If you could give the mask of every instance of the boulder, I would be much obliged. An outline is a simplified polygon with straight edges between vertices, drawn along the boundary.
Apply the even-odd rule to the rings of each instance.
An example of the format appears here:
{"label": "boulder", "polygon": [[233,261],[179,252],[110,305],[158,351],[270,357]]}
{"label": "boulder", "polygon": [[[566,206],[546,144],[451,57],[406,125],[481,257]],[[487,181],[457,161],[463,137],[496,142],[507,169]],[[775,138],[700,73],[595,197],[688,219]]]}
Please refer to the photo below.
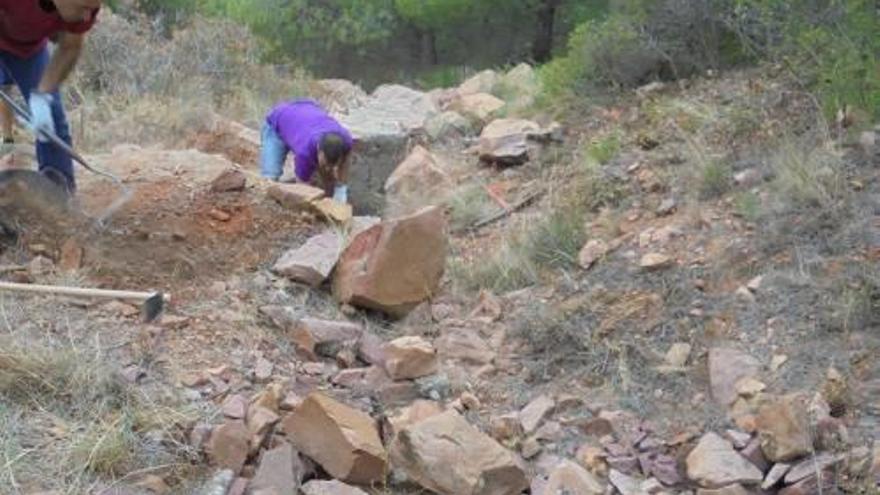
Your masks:
{"label": "boulder", "polygon": [[357,484],[365,484],[378,483],[384,480],[387,467],[387,455],[380,439],[376,425],[370,416],[315,391],[311,394],[291,413],[282,422],[282,428],[295,448],[316,462],[335,478]]}
{"label": "boulder", "polygon": [[395,207],[399,210],[411,212],[414,207],[418,205],[431,204],[440,200],[450,185],[450,179],[447,173],[441,168],[436,159],[428,150],[421,146],[416,146],[403,162],[399,165],[385,183],[384,189],[388,198],[389,206]]}
{"label": "boulder", "polygon": [[759,469],[735,451],[730,443],[718,435],[710,432],[704,435],[687,457],[686,462],[688,477],[706,488],[717,488],[736,483],[749,484],[759,484],[763,479],[763,474]]}
{"label": "boulder", "polygon": [[399,85],[385,85],[378,88],[363,104],[351,109],[344,115],[339,115],[339,119],[351,132],[356,142],[349,174],[350,200],[356,214],[375,214],[383,211],[385,204],[383,189],[385,182],[405,156],[410,138],[423,131],[427,120],[439,112],[439,108],[427,94]]}
{"label": "boulder", "polygon": [[309,239],[302,246],[289,250],[282,255],[272,268],[273,272],[286,277],[296,282],[304,283],[313,287],[318,287],[329,277],[339,258],[342,247],[342,240],[337,232],[331,231],[326,231]]}
{"label": "boulder", "polygon": [[249,168],[259,163],[259,157],[261,146],[261,140],[259,132],[242,124],[223,117],[218,114],[212,115],[206,128],[190,141],[190,146],[203,152],[211,154],[220,154],[235,163]]}
{"label": "boulder", "polygon": [[481,161],[503,165],[518,165],[526,162],[529,158],[530,146],[529,142],[530,136],[539,134],[542,128],[536,123],[528,120],[518,119],[498,119],[493,121],[483,129],[478,142],[478,151]]}
{"label": "boulder", "polygon": [[410,479],[430,490],[442,495],[487,495],[518,494],[529,485],[524,472],[517,463],[513,455],[492,439],[469,424],[464,418],[453,410],[432,416],[399,432],[392,444],[391,454],[394,465],[404,471]]}
{"label": "boulder", "polygon": [[735,402],[738,396],[736,385],[742,379],[756,376],[760,369],[760,363],[754,358],[740,351],[729,348],[717,347],[710,349],[708,358],[710,383],[713,397],[717,402],[725,406],[729,406]]}
{"label": "boulder", "polygon": [[757,419],[757,429],[762,451],[768,460],[772,462],[786,462],[795,460],[811,452],[812,445],[807,407],[808,398],[800,394],[793,394],[772,401],[759,407]]}
{"label": "boulder", "polygon": [[336,298],[343,303],[384,312],[393,317],[401,318],[434,294],[438,287],[445,269],[447,245],[446,222],[442,209],[438,207],[427,207],[412,215],[383,222],[358,234],[344,251],[338,263],[334,278],[333,291]]}
{"label": "boulder", "polygon": [[438,367],[437,353],[432,344],[422,337],[410,336],[404,336],[390,342],[385,346],[384,357],[385,368],[392,380],[402,380],[419,378],[435,373]]}

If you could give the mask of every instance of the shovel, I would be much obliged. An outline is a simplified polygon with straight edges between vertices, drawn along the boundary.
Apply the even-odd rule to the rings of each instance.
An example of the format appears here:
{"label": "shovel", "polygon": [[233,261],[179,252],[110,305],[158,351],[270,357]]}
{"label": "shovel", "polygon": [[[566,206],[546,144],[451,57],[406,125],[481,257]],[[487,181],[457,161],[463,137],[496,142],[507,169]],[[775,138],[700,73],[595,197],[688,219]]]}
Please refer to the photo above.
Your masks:
{"label": "shovel", "polygon": [[[48,139],[56,146],[60,148],[68,154],[73,160],[77,162],[87,170],[95,174],[109,179],[117,185],[122,192],[119,197],[109,206],[95,220],[98,225],[102,225],[105,220],[122,206],[129,201],[132,195],[131,189],[124,185],[119,178],[109,173],[99,170],[93,166],[83,157],[62,139],[52,132],[41,130],[40,134]],[[0,96],[13,110],[20,124],[27,128],[32,128],[29,113],[23,108],[9,95],[0,88]]]}
{"label": "shovel", "polygon": [[65,296],[134,301],[140,302],[142,319],[146,323],[154,321],[162,312],[166,303],[171,301],[170,295],[159,292],[145,292],[110,290],[100,289],[15,283],[9,282],[0,282],[0,290],[10,291],[61,295]]}

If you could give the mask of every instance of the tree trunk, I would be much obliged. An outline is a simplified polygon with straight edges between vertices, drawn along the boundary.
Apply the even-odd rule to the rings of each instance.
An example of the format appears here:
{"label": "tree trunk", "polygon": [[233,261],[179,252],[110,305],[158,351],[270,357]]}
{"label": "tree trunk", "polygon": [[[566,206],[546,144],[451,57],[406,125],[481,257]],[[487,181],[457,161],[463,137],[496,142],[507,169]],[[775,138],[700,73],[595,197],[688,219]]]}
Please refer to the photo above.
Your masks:
{"label": "tree trunk", "polygon": [[554,42],[554,30],[556,13],[561,0],[541,0],[536,12],[536,21],[537,23],[535,35],[532,46],[532,57],[536,63],[543,63],[549,61],[552,55]]}

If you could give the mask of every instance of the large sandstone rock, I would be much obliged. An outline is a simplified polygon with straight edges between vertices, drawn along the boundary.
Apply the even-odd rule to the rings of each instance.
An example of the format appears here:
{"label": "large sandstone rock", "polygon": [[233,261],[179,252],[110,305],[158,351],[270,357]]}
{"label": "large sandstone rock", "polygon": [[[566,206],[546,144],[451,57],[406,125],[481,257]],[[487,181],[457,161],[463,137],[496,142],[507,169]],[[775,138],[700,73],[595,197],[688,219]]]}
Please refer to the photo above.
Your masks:
{"label": "large sandstone rock", "polygon": [[792,394],[775,400],[762,406],[758,411],[757,426],[762,450],[767,459],[773,462],[788,462],[810,453],[812,445],[811,439],[807,405],[808,400],[804,395]]}
{"label": "large sandstone rock", "polygon": [[314,460],[335,478],[348,482],[366,485],[384,480],[387,467],[387,455],[381,441],[374,420],[365,414],[317,392],[308,396],[301,405],[283,420],[282,425],[283,429],[294,446],[304,454]]}
{"label": "large sandstone rock", "polygon": [[713,398],[722,405],[728,406],[735,402],[738,396],[736,385],[741,379],[756,376],[760,369],[760,363],[753,357],[740,351],[729,348],[718,347],[710,349],[708,358],[710,381]]}
{"label": "large sandstone rock", "polygon": [[732,445],[718,435],[710,432],[704,435],[696,446],[687,457],[686,461],[688,477],[704,487],[711,488],[717,488],[736,483],[749,484],[758,484],[764,479],[761,471],[733,449]]}
{"label": "large sandstone rock", "polygon": [[421,146],[416,146],[403,162],[398,166],[386,182],[384,188],[390,206],[403,211],[412,210],[426,204],[431,204],[439,202],[450,187],[450,179],[448,175],[438,163],[436,158],[428,150]]}
{"label": "large sandstone rock", "polygon": [[530,146],[529,142],[530,136],[539,134],[542,128],[536,123],[528,120],[518,119],[498,119],[493,121],[483,129],[478,142],[478,151],[481,160],[504,165],[516,165],[526,162],[529,158]]}
{"label": "large sandstone rock", "polygon": [[492,439],[473,427],[461,416],[452,410],[429,418],[399,432],[392,445],[391,452],[393,463],[404,471],[409,478],[430,490],[443,495],[512,495],[521,493],[528,485],[524,471],[516,462],[513,455]]}
{"label": "large sandstone rock", "polygon": [[427,207],[409,216],[383,222],[358,234],[342,254],[334,276],[334,294],[339,301],[356,306],[382,311],[394,317],[403,317],[418,305],[433,295],[438,287],[445,268],[447,244],[445,218],[440,207]]}
{"label": "large sandstone rock", "polygon": [[384,362],[386,370],[391,378],[395,380],[415,379],[435,373],[438,367],[437,352],[431,343],[422,337],[406,336],[391,341],[386,345],[384,355]]}
{"label": "large sandstone rock", "polygon": [[316,287],[322,284],[329,276],[338,261],[342,247],[342,240],[336,231],[326,231],[311,238],[303,245],[285,252],[279,259],[273,267],[273,272],[287,277],[294,281]]}
{"label": "large sandstone rock", "polygon": [[440,112],[438,106],[427,94],[399,85],[387,85],[378,87],[364,103],[336,116],[350,131],[356,141],[349,176],[349,197],[356,214],[375,214],[383,211],[385,203],[383,188],[387,179],[406,155],[410,138],[423,131],[427,120]]}

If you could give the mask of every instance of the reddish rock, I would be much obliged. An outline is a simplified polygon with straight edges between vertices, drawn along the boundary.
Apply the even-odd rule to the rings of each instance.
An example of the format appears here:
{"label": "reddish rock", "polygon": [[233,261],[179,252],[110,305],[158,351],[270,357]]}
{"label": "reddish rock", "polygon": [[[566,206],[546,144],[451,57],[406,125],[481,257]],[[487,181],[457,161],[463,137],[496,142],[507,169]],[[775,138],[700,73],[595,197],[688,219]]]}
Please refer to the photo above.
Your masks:
{"label": "reddish rock", "polygon": [[601,495],[605,493],[605,485],[584,468],[573,462],[565,460],[557,465],[552,471],[543,492],[546,495],[553,495],[561,493],[568,493],[582,495]]}
{"label": "reddish rock", "polygon": [[787,462],[808,454],[812,448],[812,442],[809,427],[809,419],[807,415],[807,399],[804,395],[795,394],[780,398],[762,406],[759,410],[757,421],[757,427],[762,449],[767,459],[773,462]]}
{"label": "reddish rock", "polygon": [[272,268],[273,272],[284,276],[296,282],[304,283],[313,287],[318,287],[329,277],[339,258],[342,247],[342,240],[336,232],[328,231],[312,237],[301,246],[285,252],[278,260]]}
{"label": "reddish rock", "polygon": [[706,488],[717,488],[736,483],[751,484],[756,484],[761,482],[763,478],[762,472],[734,450],[730,443],[714,433],[707,433],[701,439],[695,448],[691,451],[686,460],[688,477]]}
{"label": "reddish rock", "polygon": [[736,385],[741,379],[756,376],[760,369],[760,363],[754,358],[738,350],[727,348],[712,348],[709,352],[709,372],[713,398],[722,405],[729,406],[738,398]]}
{"label": "reddish rock", "polygon": [[396,339],[387,344],[384,349],[385,363],[385,368],[392,380],[414,379],[434,374],[438,366],[437,354],[432,344],[422,337],[410,336],[404,336]]}
{"label": "reddish rock", "polygon": [[376,424],[368,415],[334,400],[320,393],[312,393],[303,401],[302,405],[284,419],[282,423],[283,429],[295,447],[322,466],[332,477],[345,481],[358,484],[368,484],[384,480],[387,467],[387,456],[380,439]]}
{"label": "reddish rock", "polygon": [[246,398],[240,394],[236,394],[228,397],[224,402],[222,406],[222,412],[225,417],[232,419],[244,419],[246,416],[248,404]]}
{"label": "reddish rock", "polygon": [[385,182],[384,189],[392,203],[404,203],[417,198],[424,204],[426,199],[437,197],[447,188],[450,181],[448,174],[441,168],[436,159],[428,150],[421,146],[416,146],[403,162],[401,162]]}
{"label": "reddish rock", "polygon": [[[345,344],[357,342],[361,338],[363,330],[360,325],[345,321],[337,321],[308,318],[302,318],[294,324],[290,333],[298,354],[305,359],[316,361],[319,354],[329,357],[334,357]],[[325,352],[320,352],[323,348],[328,350]]]}
{"label": "reddish rock", "polygon": [[427,207],[412,215],[383,222],[358,234],[344,251],[336,269],[333,288],[336,298],[343,303],[384,312],[394,317],[403,317],[436,292],[445,269],[447,244],[445,219],[442,209],[438,207]]}
{"label": "reddish rock", "polygon": [[395,466],[404,470],[408,477],[422,486],[442,495],[465,495],[518,494],[528,486],[525,474],[510,452],[472,426],[461,416],[452,410],[424,420],[400,431],[392,445],[391,453]]}
{"label": "reddish rock", "polygon": [[297,495],[300,486],[306,470],[298,454],[289,443],[283,442],[280,446],[264,452],[261,457],[259,466],[249,488],[252,493],[259,493],[265,491],[274,495]]}
{"label": "reddish rock", "polygon": [[249,453],[250,432],[243,421],[228,421],[213,430],[210,436],[206,450],[213,465],[231,470],[236,474],[240,473]]}

